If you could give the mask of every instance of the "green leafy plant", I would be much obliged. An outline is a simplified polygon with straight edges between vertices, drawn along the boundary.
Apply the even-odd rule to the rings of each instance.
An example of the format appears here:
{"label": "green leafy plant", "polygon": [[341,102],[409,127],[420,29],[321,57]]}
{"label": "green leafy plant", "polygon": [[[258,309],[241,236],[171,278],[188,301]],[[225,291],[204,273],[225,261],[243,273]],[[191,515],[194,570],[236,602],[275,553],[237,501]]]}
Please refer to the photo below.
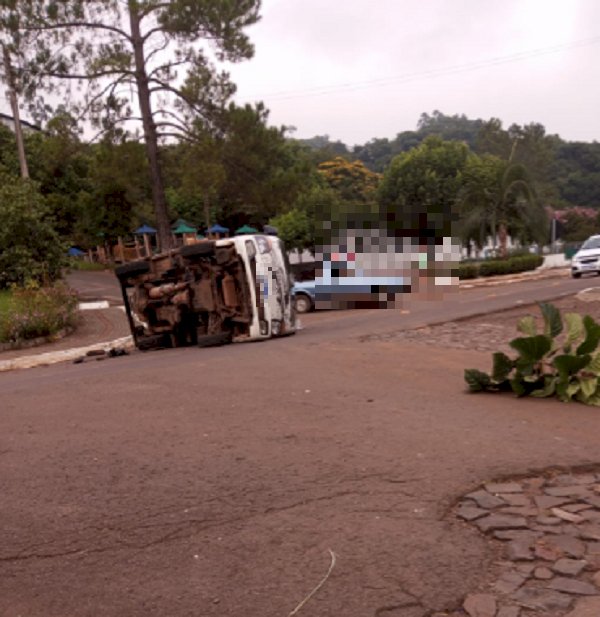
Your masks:
{"label": "green leafy plant", "polygon": [[471,392],[496,391],[512,391],[518,396],[548,397],[555,396],[564,403],[574,400],[590,405],[600,406],[600,354],[597,350],[600,339],[600,325],[589,315],[584,316],[574,313],[566,313],[563,318],[559,310],[552,304],[540,303],[543,322],[543,331],[539,332],[534,316],[523,317],[518,323],[517,328],[522,335],[512,340],[509,344],[517,353],[516,358],[511,358],[502,352],[493,353],[493,365],[491,375],[473,368],[465,370],[465,380]]}

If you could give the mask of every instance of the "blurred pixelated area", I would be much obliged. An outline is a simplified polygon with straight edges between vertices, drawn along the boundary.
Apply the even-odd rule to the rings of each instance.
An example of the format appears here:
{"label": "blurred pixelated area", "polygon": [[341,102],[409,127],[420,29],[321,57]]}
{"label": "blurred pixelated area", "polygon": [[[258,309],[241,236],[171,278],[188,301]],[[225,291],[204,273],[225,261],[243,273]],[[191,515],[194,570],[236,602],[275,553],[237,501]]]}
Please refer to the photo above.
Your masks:
{"label": "blurred pixelated area", "polygon": [[460,245],[453,238],[447,216],[440,215],[443,224],[429,218],[413,221],[409,228],[400,228],[393,217],[364,212],[359,215],[317,221],[317,237],[319,241],[315,251],[315,308],[321,309],[366,308],[401,308],[409,297],[424,300],[441,300],[458,289],[458,265],[460,258]]}

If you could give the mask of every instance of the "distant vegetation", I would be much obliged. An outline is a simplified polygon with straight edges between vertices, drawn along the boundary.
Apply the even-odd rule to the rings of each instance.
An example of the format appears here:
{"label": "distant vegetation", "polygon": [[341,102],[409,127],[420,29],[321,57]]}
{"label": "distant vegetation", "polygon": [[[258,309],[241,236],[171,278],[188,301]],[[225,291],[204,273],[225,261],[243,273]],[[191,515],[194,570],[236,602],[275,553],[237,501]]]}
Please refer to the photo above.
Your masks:
{"label": "distant vegetation", "polygon": [[464,115],[447,115],[435,110],[431,115],[423,113],[418,121],[417,130],[399,132],[394,139],[375,138],[362,145],[351,147],[339,141],[330,141],[326,135],[297,141],[311,150],[319,161],[338,156],[363,162],[372,171],[382,173],[396,156],[419,145],[430,135],[437,135],[444,140],[465,142],[473,152],[479,155],[490,154],[507,160],[514,146],[514,162],[524,164],[539,184],[539,193],[547,198],[555,207],[580,206],[600,207],[600,142],[568,142],[555,135],[547,135],[543,125],[534,122],[523,126],[514,124],[504,129],[500,120],[469,119]]}

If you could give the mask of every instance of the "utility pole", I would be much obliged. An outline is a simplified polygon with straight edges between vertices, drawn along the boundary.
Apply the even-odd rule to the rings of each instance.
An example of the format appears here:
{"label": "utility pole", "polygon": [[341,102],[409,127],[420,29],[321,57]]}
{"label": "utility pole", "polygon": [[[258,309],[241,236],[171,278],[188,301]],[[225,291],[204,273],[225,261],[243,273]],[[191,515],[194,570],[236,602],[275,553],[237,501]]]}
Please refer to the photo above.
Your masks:
{"label": "utility pole", "polygon": [[29,179],[29,172],[25,153],[22,129],[19,113],[18,104],[14,75],[9,51],[6,45],[2,45],[3,49],[4,69],[6,83],[8,87],[7,94],[12,110],[15,134],[17,144],[18,154],[22,178]]}

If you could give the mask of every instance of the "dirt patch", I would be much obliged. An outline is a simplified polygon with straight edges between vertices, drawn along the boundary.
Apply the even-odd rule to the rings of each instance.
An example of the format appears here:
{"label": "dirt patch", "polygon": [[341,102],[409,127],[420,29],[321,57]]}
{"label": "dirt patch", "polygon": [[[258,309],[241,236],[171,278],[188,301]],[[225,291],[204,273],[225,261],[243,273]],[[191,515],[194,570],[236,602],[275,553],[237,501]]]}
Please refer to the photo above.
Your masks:
{"label": "dirt patch", "polygon": [[[509,341],[519,335],[516,327],[519,319],[527,315],[532,315],[537,318],[539,328],[541,324],[540,310],[536,305],[527,305],[500,312],[464,320],[407,331],[399,332],[392,334],[394,339],[408,340],[425,344],[458,349],[467,349],[477,351],[510,351]],[[565,297],[552,302],[563,314],[571,312],[590,315],[600,322],[600,291],[586,293],[582,292],[575,295]]]}

